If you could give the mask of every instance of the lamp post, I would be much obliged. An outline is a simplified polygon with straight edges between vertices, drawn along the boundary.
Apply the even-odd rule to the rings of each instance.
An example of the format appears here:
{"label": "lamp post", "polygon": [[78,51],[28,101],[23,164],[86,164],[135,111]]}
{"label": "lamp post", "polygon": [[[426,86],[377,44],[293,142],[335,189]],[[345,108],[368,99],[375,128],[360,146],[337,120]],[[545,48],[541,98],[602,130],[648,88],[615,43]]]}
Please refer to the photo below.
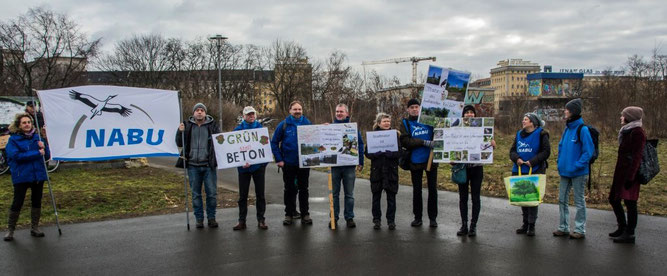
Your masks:
{"label": "lamp post", "polygon": [[223,125],[222,124],[222,104],[221,83],[222,85],[221,78],[220,58],[222,45],[224,42],[224,40],[228,39],[228,38],[218,34],[217,35],[209,37],[209,41],[215,41],[217,49],[216,70],[217,68],[218,74],[218,86],[219,108],[219,121],[220,129],[222,130]]}

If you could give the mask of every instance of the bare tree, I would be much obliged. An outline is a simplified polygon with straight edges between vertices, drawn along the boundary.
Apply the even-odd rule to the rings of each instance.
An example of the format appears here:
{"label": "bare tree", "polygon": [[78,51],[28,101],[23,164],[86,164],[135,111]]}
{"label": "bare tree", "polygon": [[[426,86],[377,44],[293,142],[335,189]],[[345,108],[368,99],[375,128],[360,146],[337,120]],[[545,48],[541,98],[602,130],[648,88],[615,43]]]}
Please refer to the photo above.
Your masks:
{"label": "bare tree", "polygon": [[88,60],[95,57],[100,43],[100,39],[90,41],[74,22],[67,15],[51,11],[41,7],[39,8],[32,8],[25,14],[15,19],[0,23],[0,58],[2,65],[0,72],[2,83],[8,84],[7,88],[14,89],[20,88],[23,92],[15,91],[2,91],[6,94],[17,94],[32,95],[32,89],[44,89],[70,86],[76,82],[81,81],[80,76],[85,72]]}
{"label": "bare tree", "polygon": [[269,84],[271,93],[277,101],[276,112],[287,115],[289,107],[289,103],[294,100],[302,100],[308,107],[312,101],[312,66],[308,61],[308,57],[304,48],[295,42],[287,41],[275,40],[272,45],[263,49],[262,64],[263,68],[273,69],[274,73],[274,80]]}

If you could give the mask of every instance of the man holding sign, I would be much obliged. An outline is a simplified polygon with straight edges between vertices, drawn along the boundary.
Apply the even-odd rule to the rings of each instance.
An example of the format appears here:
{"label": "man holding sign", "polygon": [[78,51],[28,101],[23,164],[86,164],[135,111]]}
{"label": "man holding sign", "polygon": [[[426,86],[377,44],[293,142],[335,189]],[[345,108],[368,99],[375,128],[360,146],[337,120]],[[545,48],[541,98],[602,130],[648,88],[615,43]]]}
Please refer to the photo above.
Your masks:
{"label": "man holding sign", "polygon": [[[246,229],[247,203],[250,185],[250,179],[254,180],[255,187],[257,218],[259,228],[264,230],[269,229],[265,222],[264,214],[266,208],[266,204],[264,192],[265,188],[265,170],[267,163],[256,164],[250,165],[247,161],[243,167],[237,167],[238,172],[239,192],[239,198],[238,202],[239,210],[239,217],[238,224],[233,227],[233,231]],[[246,106],[243,110],[243,116],[244,120],[233,130],[236,131],[241,130],[262,128],[262,125],[256,121],[256,110],[251,106]],[[268,135],[267,137],[267,141],[264,141],[268,143]]]}

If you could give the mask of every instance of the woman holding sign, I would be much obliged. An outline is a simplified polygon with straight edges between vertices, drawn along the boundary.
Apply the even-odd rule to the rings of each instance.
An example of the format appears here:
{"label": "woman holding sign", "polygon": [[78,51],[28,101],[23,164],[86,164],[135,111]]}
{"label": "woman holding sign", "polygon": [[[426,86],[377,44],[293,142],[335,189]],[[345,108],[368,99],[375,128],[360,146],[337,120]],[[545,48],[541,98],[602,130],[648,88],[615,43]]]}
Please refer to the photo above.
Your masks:
{"label": "woman holding sign", "polygon": [[[264,196],[265,186],[265,170],[267,163],[250,165],[247,163],[242,167],[237,167],[238,172],[239,192],[239,198],[238,202],[239,210],[239,219],[237,225],[233,226],[233,231],[246,229],[247,203],[251,178],[255,184],[256,206],[258,224],[258,228],[265,230],[269,227],[266,225],[264,215],[266,207],[265,194]],[[235,131],[249,129],[254,129],[263,127],[260,123],[256,121],[256,110],[251,106],[246,106],[243,110],[243,116],[244,120],[233,130]]]}
{"label": "woman holding sign", "polygon": [[[387,207],[386,216],[389,229],[394,230],[396,226],[395,222],[396,202],[396,195],[398,191],[398,167],[400,154],[398,150],[401,147],[399,143],[396,151],[387,151],[368,153],[368,143],[364,153],[371,161],[371,169],[370,176],[372,196],[372,211],[374,227],[373,228],[377,230],[381,228],[381,197],[383,189],[386,193],[387,201]],[[373,127],[373,131],[382,131],[391,130],[391,116],[385,113],[378,113]],[[399,135],[396,130],[397,140],[397,144]]]}
{"label": "woman holding sign", "polygon": [[[458,184],[459,198],[459,208],[462,221],[462,225],[457,234],[457,236],[462,236],[467,235],[471,237],[476,236],[476,226],[481,208],[480,196],[482,181],[483,183],[483,164],[465,164],[467,180],[465,184]],[[476,109],[471,105],[466,105],[463,110],[463,117],[467,118],[476,117]],[[472,200],[472,216],[469,229],[467,224],[468,214],[468,199],[469,187]],[[494,149],[496,145],[495,140],[491,140],[491,145]]]}
{"label": "woman holding sign", "polygon": [[[510,158],[514,164],[512,171],[512,175],[518,175],[520,168],[522,174],[528,174],[532,171],[533,174],[546,174],[546,168],[548,167],[547,160],[550,155],[549,133],[543,129],[545,123],[534,113],[526,113],[523,118],[522,123],[523,128],[517,132],[515,139],[510,149]],[[538,212],[538,207],[522,207],[523,221],[522,226],[516,230],[516,234],[527,234],[527,236],[535,236],[535,224]]]}
{"label": "woman holding sign", "polygon": [[50,157],[49,149],[43,140],[40,138],[32,121],[32,117],[26,113],[21,113],[16,116],[14,121],[9,128],[12,133],[6,146],[6,152],[9,163],[14,191],[12,204],[9,211],[8,222],[8,232],[4,237],[4,241],[12,241],[14,233],[21,209],[23,205],[27,190],[31,188],[31,229],[30,234],[35,237],[44,237],[44,233],[38,229],[41,213],[41,205],[44,181],[48,180],[44,160]]}

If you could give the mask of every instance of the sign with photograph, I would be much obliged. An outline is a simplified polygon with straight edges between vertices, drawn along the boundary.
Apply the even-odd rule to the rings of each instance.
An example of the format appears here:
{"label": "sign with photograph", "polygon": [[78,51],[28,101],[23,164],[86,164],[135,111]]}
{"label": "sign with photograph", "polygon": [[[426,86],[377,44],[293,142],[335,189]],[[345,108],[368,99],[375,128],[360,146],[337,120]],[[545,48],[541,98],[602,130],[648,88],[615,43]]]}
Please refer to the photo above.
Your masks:
{"label": "sign with photograph", "polygon": [[[463,96],[467,90],[470,77],[470,73],[451,69],[434,66],[429,66],[427,80],[422,95],[420,115],[418,121],[423,124],[427,124],[436,128],[440,128],[444,127],[444,118],[451,117],[461,117],[464,105]],[[462,97],[452,99],[448,97],[449,93],[460,94]]]}
{"label": "sign with photograph", "polygon": [[255,129],[249,129],[223,133],[212,135],[214,142],[213,142],[217,163],[217,168],[221,169],[244,166],[247,163],[251,165],[272,162],[273,158],[268,131],[268,128],[259,128]]}
{"label": "sign with photograph", "polygon": [[383,130],[381,131],[368,131],[366,134],[368,139],[366,140],[368,152],[369,154],[388,151],[393,152],[398,152],[398,147],[397,130]]}
{"label": "sign with photograph", "polygon": [[298,126],[297,130],[298,138],[299,168],[326,167],[344,166],[359,165],[358,135],[356,123],[345,123],[343,124],[313,125]]}
{"label": "sign with photograph", "polygon": [[443,128],[436,128],[434,131],[434,141],[435,145],[433,149],[434,153],[433,161],[437,163],[482,163],[486,164],[493,163],[493,148],[491,145],[494,133],[494,118],[488,117],[475,117],[471,118],[447,118],[445,119]]}

